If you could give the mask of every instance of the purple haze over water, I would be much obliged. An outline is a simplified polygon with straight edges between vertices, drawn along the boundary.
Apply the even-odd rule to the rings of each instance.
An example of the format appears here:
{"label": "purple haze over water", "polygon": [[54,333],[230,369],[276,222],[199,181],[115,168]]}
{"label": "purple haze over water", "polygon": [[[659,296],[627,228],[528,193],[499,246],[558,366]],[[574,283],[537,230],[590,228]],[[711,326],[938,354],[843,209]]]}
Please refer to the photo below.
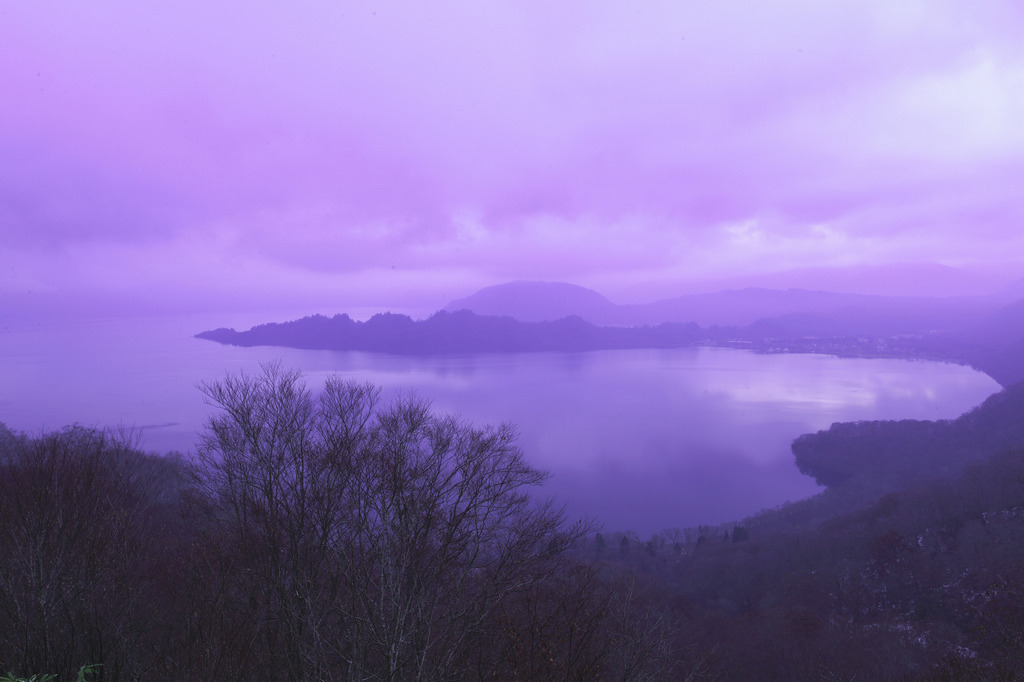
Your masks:
{"label": "purple haze over water", "polygon": [[91,426],[141,426],[146,450],[190,452],[209,410],[195,384],[220,378],[227,371],[257,371],[260,363],[275,360],[303,371],[314,391],[331,372],[381,385],[388,395],[411,390],[433,401],[435,409],[458,413],[477,424],[510,421],[520,427],[520,445],[531,462],[554,473],[543,490],[565,504],[571,516],[594,515],[610,530],[632,529],[644,534],[668,527],[723,522],[814,493],[819,488],[793,466],[789,445],[795,436],[847,420],[953,418],[1000,389],[992,379],[971,369],[950,364],[884,359],[845,359],[815,355],[761,355],[739,350],[711,348],[421,357],[271,348],[234,348],[192,338],[193,333],[224,324],[225,320],[184,317],[87,321],[0,331],[0,420],[11,428],[32,433],[76,422]]}

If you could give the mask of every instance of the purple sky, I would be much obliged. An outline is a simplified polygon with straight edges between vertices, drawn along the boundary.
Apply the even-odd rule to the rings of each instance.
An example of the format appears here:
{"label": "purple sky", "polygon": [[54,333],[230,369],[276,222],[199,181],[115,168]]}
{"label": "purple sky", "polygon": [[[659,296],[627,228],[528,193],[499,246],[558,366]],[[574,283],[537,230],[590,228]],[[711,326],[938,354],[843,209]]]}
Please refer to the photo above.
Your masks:
{"label": "purple sky", "polygon": [[994,277],[1024,259],[1024,6],[1017,0],[978,2],[937,0],[571,2],[178,2],[3,3],[0,9],[0,291],[13,300],[42,298],[216,306],[303,302],[336,310],[358,305],[435,308],[486,285],[514,279],[562,280],[594,287],[616,300],[682,292],[697,281],[819,267],[935,262]]}

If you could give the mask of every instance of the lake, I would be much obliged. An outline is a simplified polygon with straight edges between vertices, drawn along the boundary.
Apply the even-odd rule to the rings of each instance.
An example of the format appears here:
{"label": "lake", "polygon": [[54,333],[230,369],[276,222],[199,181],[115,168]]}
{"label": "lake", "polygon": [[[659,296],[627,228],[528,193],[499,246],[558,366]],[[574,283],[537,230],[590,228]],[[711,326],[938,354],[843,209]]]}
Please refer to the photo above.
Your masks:
{"label": "lake", "polygon": [[461,414],[475,423],[513,422],[520,428],[520,444],[528,460],[553,474],[541,491],[565,505],[570,516],[594,515],[610,530],[632,529],[644,535],[666,528],[720,523],[814,494],[819,488],[795,468],[789,446],[797,435],[826,428],[834,421],[953,418],[1001,389],[994,380],[970,368],[943,363],[887,359],[862,359],[803,354],[763,355],[735,349],[705,348],[411,357],[352,352],[310,351],[266,347],[236,348],[192,338],[196,332],[220,326],[247,327],[254,323],[285,318],[233,319],[185,316],[170,318],[102,319],[4,327],[0,332],[0,422],[31,434],[77,422],[88,426],[134,426],[142,429],[144,448],[154,451],[191,451],[209,410],[195,384],[220,378],[228,371],[256,371],[263,362],[275,360],[303,371],[313,389],[330,373],[381,385],[388,395],[410,390],[432,401],[436,410]]}

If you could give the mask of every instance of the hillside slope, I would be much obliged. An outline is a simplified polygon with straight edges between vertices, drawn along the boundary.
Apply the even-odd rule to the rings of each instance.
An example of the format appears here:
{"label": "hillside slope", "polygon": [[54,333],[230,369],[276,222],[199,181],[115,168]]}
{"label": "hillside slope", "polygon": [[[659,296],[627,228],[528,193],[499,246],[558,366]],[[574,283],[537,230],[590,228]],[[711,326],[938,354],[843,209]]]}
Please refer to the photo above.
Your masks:
{"label": "hillside slope", "polygon": [[830,488],[868,487],[881,492],[898,489],[932,479],[955,475],[969,465],[997,454],[1024,447],[1024,383],[1018,383],[992,396],[979,406],[954,420],[925,421],[917,420],[855,422],[833,424],[829,429],[798,437],[792,445],[797,465],[802,472],[815,478],[818,483]]}

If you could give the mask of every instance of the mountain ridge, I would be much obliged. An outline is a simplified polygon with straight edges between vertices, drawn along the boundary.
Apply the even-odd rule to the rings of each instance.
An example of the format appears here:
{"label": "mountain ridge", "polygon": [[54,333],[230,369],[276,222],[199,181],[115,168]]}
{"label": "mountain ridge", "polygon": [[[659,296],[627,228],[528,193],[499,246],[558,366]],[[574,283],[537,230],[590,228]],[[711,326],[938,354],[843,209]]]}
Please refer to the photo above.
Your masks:
{"label": "mountain ridge", "polygon": [[594,324],[604,326],[638,326],[673,322],[684,323],[693,322],[702,326],[746,326],[761,320],[799,314],[847,316],[851,311],[890,323],[913,321],[915,328],[925,327],[950,329],[977,321],[999,309],[1006,302],[1002,298],[983,296],[950,296],[946,297],[894,296],[834,292],[800,288],[778,289],[755,287],[722,290],[710,293],[688,294],[641,304],[615,304],[595,290],[560,282],[515,281],[486,287],[469,296],[454,300],[443,308],[449,311],[466,309],[481,315],[504,315],[528,322],[551,321],[570,315],[576,315]]}

